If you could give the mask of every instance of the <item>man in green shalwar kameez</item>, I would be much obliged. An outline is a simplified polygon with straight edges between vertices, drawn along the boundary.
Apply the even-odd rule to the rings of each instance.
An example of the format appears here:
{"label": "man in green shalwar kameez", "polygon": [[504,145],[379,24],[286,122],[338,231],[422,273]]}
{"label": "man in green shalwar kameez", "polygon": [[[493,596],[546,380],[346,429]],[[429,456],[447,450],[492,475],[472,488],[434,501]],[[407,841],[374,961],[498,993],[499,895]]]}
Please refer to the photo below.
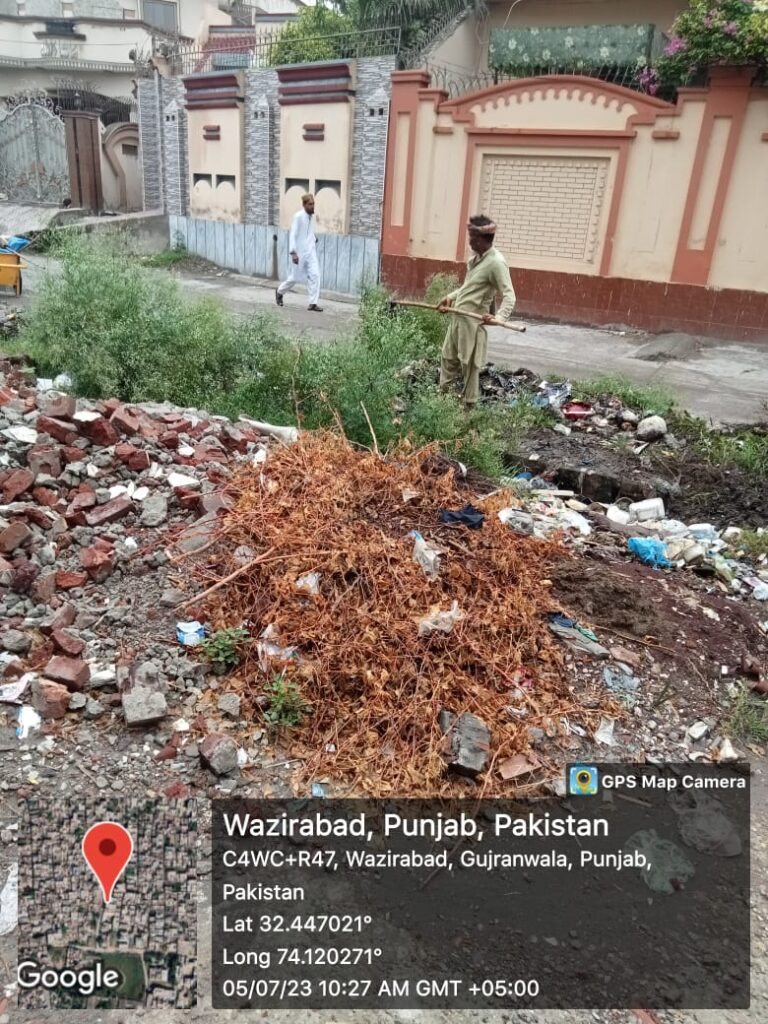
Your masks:
{"label": "man in green shalwar kameez", "polygon": [[[439,308],[446,309],[451,307],[482,315],[483,322],[452,313],[442,350],[440,380],[441,389],[448,390],[456,381],[463,381],[462,400],[468,409],[473,408],[479,399],[479,374],[487,359],[487,333],[484,325],[495,320],[508,320],[514,310],[516,299],[507,264],[503,256],[494,246],[496,226],[487,216],[472,216],[468,224],[469,245],[474,254],[469,261],[466,276],[462,285],[443,299]],[[502,295],[502,304],[495,318],[489,311],[497,293]]]}

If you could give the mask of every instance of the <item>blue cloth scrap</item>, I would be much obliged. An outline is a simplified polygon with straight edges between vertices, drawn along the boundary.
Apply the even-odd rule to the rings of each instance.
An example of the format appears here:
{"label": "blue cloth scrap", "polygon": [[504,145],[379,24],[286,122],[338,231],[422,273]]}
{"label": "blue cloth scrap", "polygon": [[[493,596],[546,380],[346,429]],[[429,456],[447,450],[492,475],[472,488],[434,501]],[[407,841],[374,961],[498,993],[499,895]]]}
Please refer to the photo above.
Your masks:
{"label": "blue cloth scrap", "polygon": [[440,512],[439,519],[441,523],[452,525],[464,525],[473,529],[478,529],[483,525],[485,517],[484,513],[475,508],[470,504],[468,504],[458,511],[443,510]]}
{"label": "blue cloth scrap", "polygon": [[646,564],[656,567],[669,567],[673,565],[667,558],[665,544],[658,539],[633,537],[628,539],[628,550]]}

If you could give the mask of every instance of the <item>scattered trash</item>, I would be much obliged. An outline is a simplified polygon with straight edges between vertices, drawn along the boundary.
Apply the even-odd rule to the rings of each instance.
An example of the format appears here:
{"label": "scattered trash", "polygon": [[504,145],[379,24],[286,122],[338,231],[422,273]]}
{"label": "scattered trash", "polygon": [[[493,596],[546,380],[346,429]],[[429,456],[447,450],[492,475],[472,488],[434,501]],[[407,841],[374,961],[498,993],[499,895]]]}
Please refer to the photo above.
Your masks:
{"label": "scattered trash", "polygon": [[592,630],[579,626],[577,622],[559,613],[550,613],[549,627],[553,633],[565,640],[576,649],[600,658],[605,658],[609,656],[608,650],[599,643],[596,636]]}
{"label": "scattered trash", "polygon": [[421,567],[426,578],[431,581],[439,579],[440,557],[444,550],[427,542],[419,532],[414,531],[408,535],[414,538],[413,558]]}
{"label": "scattered trash", "polygon": [[190,724],[183,718],[178,718],[173,724],[173,731],[179,733],[185,733],[190,731]]}
{"label": "scattered trash", "polygon": [[198,620],[183,622],[177,622],[176,627],[176,634],[178,642],[185,646],[195,646],[202,642],[205,638],[205,628]]}
{"label": "scattered trash", "polygon": [[270,659],[283,660],[290,660],[296,657],[296,651],[295,647],[283,648],[279,644],[272,642],[277,637],[277,632],[273,624],[269,624],[262,632],[260,641],[257,645],[257,651],[259,658],[260,666],[263,671],[267,671]]}
{"label": "scattered trash", "polygon": [[5,884],[0,894],[0,936],[8,935],[16,929],[18,922],[18,863],[12,863],[9,869]]}
{"label": "scattered trash", "polygon": [[730,739],[726,737],[724,737],[715,755],[717,762],[721,764],[734,763],[739,761],[739,756]]}
{"label": "scattered trash", "polygon": [[665,515],[665,507],[662,498],[653,498],[629,504],[629,511],[636,521],[642,522],[652,520],[663,519]]}
{"label": "scattered trash", "polygon": [[415,490],[411,488],[406,487],[402,489],[401,494],[403,502],[407,504],[419,496],[419,491]]}
{"label": "scattered trash", "polygon": [[742,843],[734,825],[727,815],[721,802],[705,793],[695,793],[691,791],[685,791],[670,794],[670,804],[679,818],[679,831],[684,844],[706,854],[724,857],[739,856],[742,851]]}
{"label": "scattered trash", "polygon": [[310,572],[299,577],[296,581],[296,588],[306,592],[314,596],[319,596],[321,592],[320,589],[320,574],[317,572]]}
{"label": "scattered trash", "polygon": [[685,856],[677,845],[670,841],[659,837],[655,830],[643,830],[635,833],[627,840],[623,851],[630,854],[639,853],[645,856],[648,865],[640,871],[641,877],[647,887],[656,893],[669,895],[684,888],[686,882],[695,875],[695,868]]}
{"label": "scattered trash", "polygon": [[468,711],[458,717],[444,710],[440,715],[440,727],[447,739],[449,763],[449,769],[455,773],[473,778],[482,773],[488,765],[491,738],[490,731],[483,720]]}
{"label": "scattered trash", "polygon": [[326,797],[326,791],[325,786],[314,781],[311,785],[311,796],[314,798],[321,798],[321,799]]}
{"label": "scattered trash", "polygon": [[632,518],[630,512],[615,505],[609,505],[606,511],[607,518],[611,521],[625,525],[629,524]]}
{"label": "scattered trash", "polygon": [[241,416],[240,421],[246,423],[260,433],[270,436],[281,442],[288,444],[293,444],[299,439],[299,430],[295,427],[282,427],[251,419],[247,417]]}
{"label": "scattered trash", "polygon": [[562,406],[562,413],[567,419],[575,421],[584,419],[592,416],[594,411],[592,406],[586,403],[578,402],[571,402]]}
{"label": "scattered trash", "polygon": [[450,525],[463,525],[473,529],[478,529],[483,525],[485,518],[485,514],[472,506],[468,504],[458,511],[441,510],[439,517],[439,522]]}
{"label": "scattered trash", "polygon": [[0,703],[18,703],[21,697],[35,677],[35,673],[26,673],[17,680],[0,686]]}
{"label": "scattered trash", "polygon": [[592,527],[583,515],[578,512],[566,508],[558,513],[557,518],[557,526],[562,529],[576,529],[583,536],[589,536],[592,532]]}
{"label": "scattered trash", "polygon": [[539,762],[535,760],[531,761],[522,754],[517,754],[502,762],[499,766],[499,772],[502,778],[507,781],[529,774],[541,766]]}
{"label": "scattered trash", "polygon": [[630,553],[634,554],[644,563],[656,567],[669,567],[673,564],[667,559],[665,543],[653,538],[644,538],[634,537],[628,539],[627,545]]}
{"label": "scattered trash", "polygon": [[510,507],[499,510],[498,517],[502,524],[506,525],[519,534],[532,536],[534,533],[534,522],[532,514],[518,508]]}
{"label": "scattered trash", "polygon": [[18,713],[18,725],[16,731],[17,737],[22,740],[28,738],[30,731],[39,729],[42,722],[41,716],[30,706],[25,705],[21,707]]}
{"label": "scattered trash", "polygon": [[615,719],[601,718],[599,726],[594,735],[594,740],[599,743],[606,746],[612,746],[616,743],[614,736]]}
{"label": "scattered trash", "polygon": [[447,635],[451,633],[456,623],[465,617],[463,612],[459,609],[458,601],[454,599],[451,609],[447,611],[440,610],[440,606],[433,606],[428,617],[419,621],[418,632],[419,637],[426,637],[438,631]]}
{"label": "scattered trash", "polygon": [[640,688],[640,682],[629,670],[625,670],[620,667],[616,670],[606,666],[603,671],[603,678],[606,686],[612,693],[616,694],[625,705],[630,708],[634,707],[637,702],[637,695]]}

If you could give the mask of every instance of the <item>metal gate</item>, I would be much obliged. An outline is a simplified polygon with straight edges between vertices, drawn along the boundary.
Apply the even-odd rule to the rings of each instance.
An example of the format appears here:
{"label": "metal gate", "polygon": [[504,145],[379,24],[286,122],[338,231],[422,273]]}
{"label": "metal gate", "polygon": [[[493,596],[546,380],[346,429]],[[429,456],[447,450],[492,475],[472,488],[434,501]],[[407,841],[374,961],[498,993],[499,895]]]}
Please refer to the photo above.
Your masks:
{"label": "metal gate", "polygon": [[70,187],[64,123],[54,111],[50,99],[30,96],[19,99],[13,98],[0,108],[0,191],[10,202],[51,204],[59,206],[70,193]]}

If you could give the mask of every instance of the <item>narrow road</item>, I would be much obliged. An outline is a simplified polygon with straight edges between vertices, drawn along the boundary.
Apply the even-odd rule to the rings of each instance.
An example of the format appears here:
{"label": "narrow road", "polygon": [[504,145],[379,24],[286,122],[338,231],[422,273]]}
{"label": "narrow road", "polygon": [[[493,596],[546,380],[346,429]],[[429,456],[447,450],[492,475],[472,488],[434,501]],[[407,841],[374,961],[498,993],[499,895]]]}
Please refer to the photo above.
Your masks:
{"label": "narrow road", "polygon": [[[497,327],[489,331],[489,358],[497,364],[528,368],[544,376],[554,374],[583,379],[606,375],[623,376],[639,384],[662,384],[675,395],[679,405],[694,414],[717,423],[747,423],[768,419],[768,345],[692,338],[684,335],[652,336],[637,332],[620,333],[578,326],[529,322],[527,334],[514,334]],[[357,305],[350,301],[322,296],[323,313],[307,311],[305,293],[300,286],[286,296],[283,309],[276,307],[274,295],[275,283],[213,269],[200,272],[178,271],[181,284],[190,295],[215,297],[236,314],[273,313],[286,330],[298,337],[329,341],[354,330],[358,319]],[[25,272],[22,305],[27,306],[33,301],[42,276],[48,267],[55,271],[55,261],[33,255],[34,266]],[[14,302],[9,292],[0,301]]]}

